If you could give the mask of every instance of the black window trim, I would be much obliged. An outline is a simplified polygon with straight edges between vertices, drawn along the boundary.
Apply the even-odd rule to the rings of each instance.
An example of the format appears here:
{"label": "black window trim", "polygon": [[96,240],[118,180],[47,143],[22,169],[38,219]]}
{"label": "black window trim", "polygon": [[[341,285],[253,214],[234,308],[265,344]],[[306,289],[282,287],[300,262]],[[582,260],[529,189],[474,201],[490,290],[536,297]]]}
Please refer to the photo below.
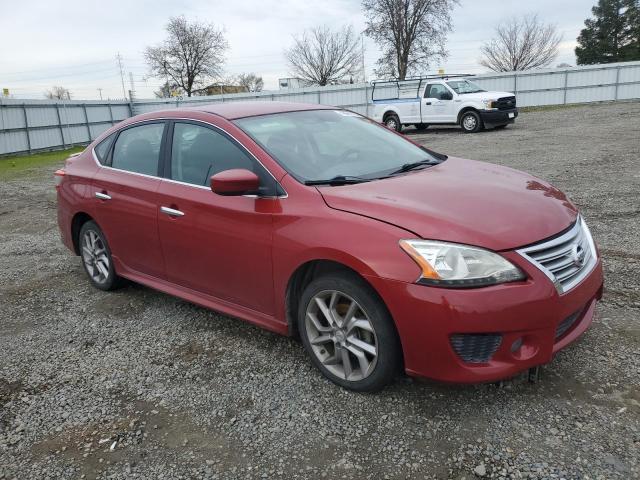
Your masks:
{"label": "black window trim", "polygon": [[[274,180],[276,187],[276,195],[272,197],[264,196],[259,196],[263,199],[284,199],[288,198],[288,193],[268,168],[249,150],[231,134],[227,132],[222,128],[214,124],[201,120],[179,117],[163,117],[152,119],[139,121],[130,123],[119,130],[110,134],[118,136],[124,130],[148,123],[165,123],[165,127],[160,154],[160,158],[158,176],[154,176],[115,168],[111,166],[111,159],[113,150],[117,137],[110,147],[108,159],[109,163],[104,165],[99,162],[94,148],[90,149],[97,167],[110,169],[129,174],[142,176],[149,178],[156,178],[165,181],[200,189],[205,189],[211,191],[209,187],[196,185],[175,180],[163,176],[167,162],[167,151],[170,150],[167,145],[170,137],[168,137],[169,129],[167,125],[177,122],[192,122],[207,127],[212,128],[217,131],[228,137],[250,155]],[[244,195],[244,197],[258,197],[257,195]],[[171,125],[171,133],[174,132]]]}

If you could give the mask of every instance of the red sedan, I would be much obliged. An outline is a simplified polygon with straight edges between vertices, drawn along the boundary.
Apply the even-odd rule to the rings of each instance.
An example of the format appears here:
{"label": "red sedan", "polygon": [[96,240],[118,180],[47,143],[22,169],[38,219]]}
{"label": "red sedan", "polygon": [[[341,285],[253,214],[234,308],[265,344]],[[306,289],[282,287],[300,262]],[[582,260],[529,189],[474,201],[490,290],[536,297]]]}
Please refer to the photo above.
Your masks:
{"label": "red sedan", "polygon": [[548,183],[518,171],[481,162],[449,157],[429,150],[355,113],[330,107],[292,103],[258,102],[218,104],[150,113],[133,117],[104,133],[82,153],[70,159],[57,174],[58,218],[63,243],[80,257],[92,285],[109,291],[128,279],[245,320],[279,333],[299,336],[313,363],[330,380],[352,390],[371,391],[386,386],[399,371],[449,382],[483,382],[499,380],[550,361],[555,353],[579,337],[591,323],[603,283],[601,260],[586,223],[566,196]]}

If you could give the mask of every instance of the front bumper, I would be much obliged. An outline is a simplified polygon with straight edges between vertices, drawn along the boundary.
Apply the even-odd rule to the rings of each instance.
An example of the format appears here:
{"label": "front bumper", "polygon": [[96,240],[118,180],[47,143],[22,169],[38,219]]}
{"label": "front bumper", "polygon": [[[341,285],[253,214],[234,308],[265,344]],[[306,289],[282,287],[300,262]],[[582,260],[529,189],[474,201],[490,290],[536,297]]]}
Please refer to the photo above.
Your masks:
{"label": "front bumper", "polygon": [[517,108],[506,110],[482,110],[479,112],[483,122],[485,126],[489,127],[509,124],[514,122],[518,115],[518,111]]}
{"label": "front bumper", "polygon": [[[409,375],[422,376],[441,381],[460,383],[479,383],[495,381],[511,377],[529,368],[550,362],[556,352],[573,342],[586,330],[593,320],[596,302],[601,297],[603,284],[602,264],[600,258],[593,269],[581,283],[565,294],[559,295],[551,281],[538,269],[524,260],[515,252],[502,254],[527,273],[528,280],[476,289],[453,289],[437,288],[373,277],[367,278],[385,301],[396,323],[404,353],[405,370]],[[452,336],[458,338],[467,334],[500,335],[500,342],[488,361],[477,363],[466,362],[452,344]],[[562,322],[571,316],[575,317],[569,327],[562,331]],[[512,352],[512,346],[521,341],[523,346]]]}

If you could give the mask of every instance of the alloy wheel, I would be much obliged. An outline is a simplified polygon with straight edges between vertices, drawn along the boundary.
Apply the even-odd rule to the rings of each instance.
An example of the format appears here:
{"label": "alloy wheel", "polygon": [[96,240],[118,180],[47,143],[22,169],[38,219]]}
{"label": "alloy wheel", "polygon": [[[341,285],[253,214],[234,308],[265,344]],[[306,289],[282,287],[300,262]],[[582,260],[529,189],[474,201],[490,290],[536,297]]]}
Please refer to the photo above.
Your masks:
{"label": "alloy wheel", "polygon": [[82,242],[82,257],[88,273],[94,282],[101,284],[106,282],[109,276],[110,263],[104,243],[98,234],[92,230],[87,230],[84,234]]}
{"label": "alloy wheel", "polygon": [[339,378],[350,381],[358,381],[367,377],[374,371],[378,356],[378,342],[373,325],[368,315],[354,299],[344,293],[334,290],[325,290],[315,295],[310,301],[306,310],[305,324],[308,338],[313,353],[328,371]]}

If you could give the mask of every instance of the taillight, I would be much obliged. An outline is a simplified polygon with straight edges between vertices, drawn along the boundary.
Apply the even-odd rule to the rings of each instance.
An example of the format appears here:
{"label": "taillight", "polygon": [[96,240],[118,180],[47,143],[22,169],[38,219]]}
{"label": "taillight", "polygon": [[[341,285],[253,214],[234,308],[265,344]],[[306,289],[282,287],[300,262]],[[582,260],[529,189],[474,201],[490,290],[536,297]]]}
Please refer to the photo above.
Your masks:
{"label": "taillight", "polygon": [[63,179],[65,175],[65,170],[63,169],[59,169],[54,172],[54,178],[56,187],[57,187],[61,184]]}

